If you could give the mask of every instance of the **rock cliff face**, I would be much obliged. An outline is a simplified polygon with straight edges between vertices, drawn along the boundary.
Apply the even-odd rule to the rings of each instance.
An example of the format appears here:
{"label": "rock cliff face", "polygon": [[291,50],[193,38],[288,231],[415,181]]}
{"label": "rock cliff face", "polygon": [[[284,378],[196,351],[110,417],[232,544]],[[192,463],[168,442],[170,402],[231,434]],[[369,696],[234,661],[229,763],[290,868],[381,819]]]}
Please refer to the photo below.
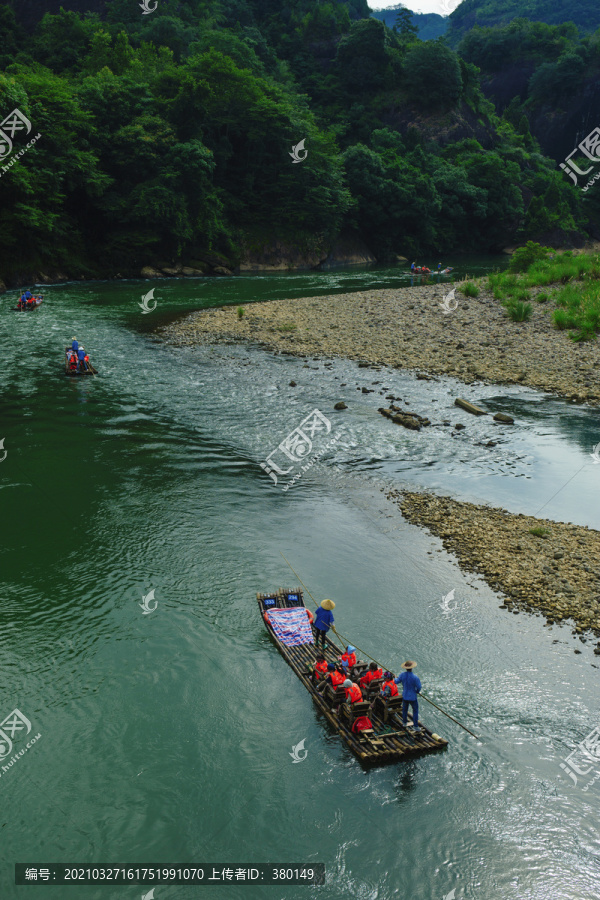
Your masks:
{"label": "rock cliff face", "polygon": [[17,21],[27,30],[31,32],[46,13],[57,14],[61,7],[68,11],[73,11],[81,13],[94,12],[104,16],[106,11],[106,0],[9,0],[9,5],[13,8]]}
{"label": "rock cliff face", "polygon": [[351,232],[344,232],[337,237],[332,245],[317,241],[312,247],[303,248],[296,244],[274,238],[257,245],[246,245],[239,266],[239,272],[260,271],[283,271],[299,269],[327,268],[331,266],[359,264],[375,262],[374,256],[358,235]]}

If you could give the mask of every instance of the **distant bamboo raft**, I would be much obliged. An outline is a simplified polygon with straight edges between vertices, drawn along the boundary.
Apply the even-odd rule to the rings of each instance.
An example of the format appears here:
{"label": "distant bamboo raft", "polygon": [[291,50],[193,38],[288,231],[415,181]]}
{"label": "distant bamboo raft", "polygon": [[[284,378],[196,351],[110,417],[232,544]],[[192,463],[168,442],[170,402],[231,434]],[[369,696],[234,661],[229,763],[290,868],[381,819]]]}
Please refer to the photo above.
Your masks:
{"label": "distant bamboo raft", "polygon": [[[292,591],[281,589],[271,594],[257,593],[258,606],[266,626],[279,651],[305,686],[317,706],[355,755],[365,764],[380,765],[410,757],[439,750],[447,746],[448,742],[420,724],[421,733],[413,734],[406,730],[402,724],[399,706],[400,698],[385,702],[382,698],[376,702],[374,709],[362,714],[367,715],[373,724],[373,734],[353,733],[348,715],[350,708],[343,703],[336,713],[327,699],[318,692],[311,679],[311,675],[316,659],[316,647],[314,643],[290,647],[283,644],[276,636],[270,624],[264,617],[264,613],[273,608],[284,609],[304,607],[303,593],[300,589]],[[341,652],[327,637],[323,654],[329,662],[337,663]]]}

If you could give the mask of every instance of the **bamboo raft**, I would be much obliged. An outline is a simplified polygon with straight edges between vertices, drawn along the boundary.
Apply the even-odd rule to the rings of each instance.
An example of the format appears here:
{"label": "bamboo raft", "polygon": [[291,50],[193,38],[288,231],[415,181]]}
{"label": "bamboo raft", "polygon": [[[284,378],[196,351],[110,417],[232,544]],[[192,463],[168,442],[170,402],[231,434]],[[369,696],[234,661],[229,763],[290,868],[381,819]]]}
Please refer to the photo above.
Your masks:
{"label": "bamboo raft", "polygon": [[[449,741],[435,735],[420,722],[421,733],[411,733],[403,726],[401,718],[401,697],[395,697],[387,701],[380,697],[376,702],[372,710],[362,710],[358,715],[368,715],[373,725],[373,732],[353,733],[351,729],[353,710],[344,702],[335,711],[331,698],[318,692],[312,680],[311,675],[316,658],[316,647],[314,643],[290,647],[285,645],[279,640],[270,624],[264,617],[264,613],[271,609],[279,609],[305,607],[301,589],[291,591],[282,589],[271,594],[257,593],[258,606],[268,631],[279,651],[307,689],[316,705],[352,751],[365,764],[380,765],[424,753],[432,752],[445,748]],[[326,637],[323,653],[328,662],[337,663],[341,651]],[[353,672],[367,668],[367,664],[359,661]],[[409,712],[409,725],[413,724]]]}

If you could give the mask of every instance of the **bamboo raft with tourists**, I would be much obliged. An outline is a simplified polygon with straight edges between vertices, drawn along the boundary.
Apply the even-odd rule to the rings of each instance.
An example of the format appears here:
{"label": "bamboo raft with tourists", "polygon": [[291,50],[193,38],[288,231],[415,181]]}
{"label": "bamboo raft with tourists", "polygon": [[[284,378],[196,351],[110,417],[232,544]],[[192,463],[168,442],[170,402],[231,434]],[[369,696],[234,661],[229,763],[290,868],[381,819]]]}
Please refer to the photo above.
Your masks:
{"label": "bamboo raft with tourists", "polygon": [[[404,726],[401,717],[402,695],[386,697],[380,693],[381,679],[376,678],[365,687],[366,698],[359,702],[348,703],[345,687],[340,686],[319,691],[319,682],[314,680],[313,673],[318,656],[324,657],[326,662],[339,666],[340,656],[343,652],[325,635],[321,653],[317,653],[316,630],[312,622],[312,613],[305,607],[302,590],[279,590],[274,593],[257,593],[257,603],[266,626],[279,651],[308,690],[314,702],[347,745],[362,763],[379,765],[400,760],[419,754],[432,752],[445,748],[449,742],[418,722],[414,724],[416,731]],[[369,672],[369,664],[358,660],[349,669],[355,681]],[[366,720],[371,727],[356,732],[355,725]]]}
{"label": "bamboo raft with tourists", "polygon": [[91,363],[89,357],[84,348],[74,336],[71,346],[65,347],[65,375],[69,377],[73,377],[90,375],[95,376],[97,371]]}

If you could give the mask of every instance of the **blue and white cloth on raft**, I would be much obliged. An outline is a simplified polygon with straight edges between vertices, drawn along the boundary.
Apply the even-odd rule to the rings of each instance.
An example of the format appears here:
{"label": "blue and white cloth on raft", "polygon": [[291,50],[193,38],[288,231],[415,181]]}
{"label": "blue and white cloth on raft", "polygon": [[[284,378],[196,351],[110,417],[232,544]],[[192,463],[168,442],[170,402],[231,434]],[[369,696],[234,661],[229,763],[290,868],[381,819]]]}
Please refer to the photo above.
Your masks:
{"label": "blue and white cloth on raft", "polygon": [[292,609],[271,609],[266,614],[266,618],[273,628],[276,636],[285,646],[295,646],[314,643],[314,640],[307,610],[303,607]]}

